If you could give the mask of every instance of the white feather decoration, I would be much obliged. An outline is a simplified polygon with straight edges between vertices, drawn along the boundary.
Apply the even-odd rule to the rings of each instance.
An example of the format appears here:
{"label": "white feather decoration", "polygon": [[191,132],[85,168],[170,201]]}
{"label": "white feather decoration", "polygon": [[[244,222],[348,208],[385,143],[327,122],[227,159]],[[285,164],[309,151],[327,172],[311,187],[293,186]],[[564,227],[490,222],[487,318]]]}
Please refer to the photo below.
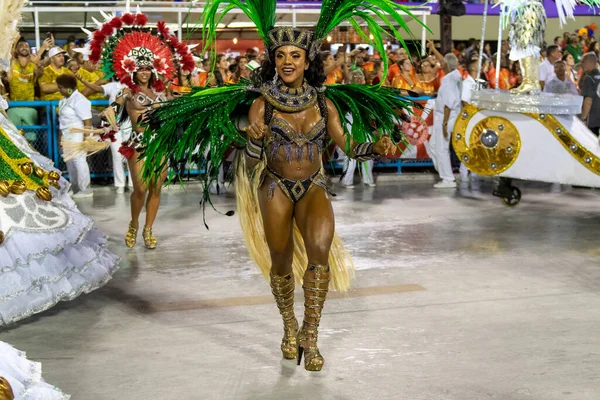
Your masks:
{"label": "white feather decoration", "polygon": [[561,26],[566,22],[566,18],[574,19],[574,9],[577,4],[577,0],[555,0],[559,18],[560,18],[560,22]]}
{"label": "white feather decoration", "polygon": [[24,0],[0,0],[0,10],[3,10],[0,14],[0,59],[9,59],[11,56],[11,52],[14,42],[18,36],[17,24],[21,21],[21,10],[24,5]]}

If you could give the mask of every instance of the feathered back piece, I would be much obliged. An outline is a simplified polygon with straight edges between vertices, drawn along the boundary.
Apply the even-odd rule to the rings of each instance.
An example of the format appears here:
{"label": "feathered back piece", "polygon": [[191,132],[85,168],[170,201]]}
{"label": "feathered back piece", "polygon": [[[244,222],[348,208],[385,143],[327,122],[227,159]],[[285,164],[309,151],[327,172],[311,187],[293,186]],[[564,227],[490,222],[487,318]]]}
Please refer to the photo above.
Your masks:
{"label": "feathered back piece", "polygon": [[18,36],[17,24],[21,19],[21,10],[24,5],[24,0],[0,0],[0,10],[3,10],[0,14],[0,59],[9,59],[11,56],[11,52],[14,42]]}
{"label": "feathered back piece", "polygon": [[[318,54],[322,44],[330,32],[344,21],[349,21],[365,42],[374,46],[381,54],[385,54],[385,38],[389,34],[381,24],[388,28],[393,36],[406,48],[405,44],[400,34],[399,29],[406,31],[413,39],[414,37],[402,14],[408,15],[411,19],[428,28],[410,12],[412,7],[398,4],[391,0],[323,0],[319,20],[313,33],[309,32],[306,36],[311,39],[309,45],[305,47],[302,38],[290,38],[289,31],[298,37],[303,29],[286,27],[275,27],[276,15],[276,0],[208,0],[203,13],[203,36],[205,43],[205,51],[216,41],[217,25],[228,12],[236,8],[241,9],[256,26],[258,33],[263,40],[266,49],[273,50],[276,46],[288,44],[296,39],[300,47],[307,51],[311,60]],[[373,38],[373,40],[361,30],[359,20],[365,21]],[[384,77],[387,73],[387,59],[383,56],[384,70]],[[282,40],[286,38],[291,40]]]}
{"label": "feathered back piece", "polygon": [[[202,25],[203,39],[205,44],[204,53],[216,41],[217,33],[217,26],[226,14],[230,11],[237,8],[241,9],[244,13],[255,25],[259,35],[267,47],[269,42],[268,34],[274,28],[276,19],[276,0],[207,0],[202,16]],[[214,47],[212,53],[217,53]]]}
{"label": "feathered back piece", "polygon": [[[406,45],[399,32],[397,27],[406,32],[414,39],[414,35],[400,12],[407,15],[424,27],[429,30],[422,22],[411,13],[412,7],[398,4],[391,0],[323,0],[320,17],[314,32],[313,45],[319,49],[331,31],[345,21],[350,23],[365,42],[370,44],[382,55],[386,54],[384,37],[390,36],[381,24],[388,28],[393,36],[406,48]],[[360,26],[359,20],[363,20],[367,26],[373,39],[364,33]],[[384,71],[383,76],[387,75],[388,64],[386,57],[382,57]]]}

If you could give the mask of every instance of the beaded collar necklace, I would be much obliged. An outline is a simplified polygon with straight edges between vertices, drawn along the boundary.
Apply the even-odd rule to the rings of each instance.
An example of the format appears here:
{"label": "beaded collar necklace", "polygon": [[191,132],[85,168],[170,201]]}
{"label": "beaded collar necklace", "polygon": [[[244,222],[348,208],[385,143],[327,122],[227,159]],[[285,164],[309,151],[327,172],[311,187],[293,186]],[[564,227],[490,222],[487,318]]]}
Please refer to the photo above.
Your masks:
{"label": "beaded collar necklace", "polygon": [[303,85],[298,88],[291,88],[287,86],[278,78],[276,82],[270,81],[263,84],[261,88],[261,93],[267,102],[271,104],[275,108],[281,111],[293,113],[305,110],[314,105],[317,99],[317,93],[316,89],[308,84],[306,80],[304,80]]}

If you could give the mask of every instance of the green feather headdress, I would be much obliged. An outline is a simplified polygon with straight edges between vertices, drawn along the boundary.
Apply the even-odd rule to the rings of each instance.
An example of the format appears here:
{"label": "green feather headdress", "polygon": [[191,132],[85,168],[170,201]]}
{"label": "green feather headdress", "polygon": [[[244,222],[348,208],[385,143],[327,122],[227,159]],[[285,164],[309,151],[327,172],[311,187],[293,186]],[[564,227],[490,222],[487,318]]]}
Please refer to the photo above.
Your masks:
{"label": "green feather headdress", "polygon": [[[259,88],[253,88],[251,82],[244,80],[238,84],[224,86],[216,88],[195,88],[191,95],[173,100],[163,104],[152,112],[146,122],[149,126],[144,135],[145,145],[143,175],[144,179],[156,181],[169,162],[185,159],[194,151],[203,154],[209,153],[210,164],[203,179],[205,188],[202,205],[211,204],[208,188],[215,181],[226,152],[232,145],[242,149],[246,143],[246,137],[237,129],[235,120],[247,114],[251,104],[260,94]],[[203,13],[202,27],[206,51],[216,39],[218,24],[229,11],[239,8],[252,20],[265,44],[265,48],[272,50],[280,44],[293,44],[305,49],[311,59],[315,56],[329,33],[344,21],[349,21],[365,41],[373,45],[381,54],[385,55],[384,36],[388,35],[385,27],[405,46],[399,32],[400,28],[412,35],[400,12],[416,20],[409,7],[396,4],[390,0],[323,0],[322,11],[314,32],[291,27],[275,28],[276,0],[208,0]],[[399,90],[379,85],[371,86],[348,84],[344,85],[326,85],[322,93],[337,108],[346,136],[360,142],[377,140],[373,133],[374,125],[381,134],[390,135],[397,143],[403,139],[398,127],[402,122],[402,117],[396,112],[414,105],[409,99],[402,97]],[[366,35],[360,28],[360,20],[366,23],[373,38]],[[384,57],[384,77],[387,73],[387,62]]]}
{"label": "green feather headdress", "polygon": [[[422,27],[428,28],[410,12],[415,7],[400,5],[391,0],[323,0],[319,19],[316,25],[308,51],[311,59],[317,54],[322,44],[332,30],[347,20],[366,43],[371,44],[380,54],[385,55],[385,37],[392,35],[406,48],[406,45],[400,34],[399,29],[407,32],[411,38],[415,38],[403,16],[403,14],[418,22]],[[208,0],[203,13],[203,35],[206,51],[216,40],[218,24],[228,12],[236,8],[241,9],[255,25],[259,35],[265,43],[265,48],[269,49],[273,44],[269,34],[272,30],[287,29],[291,28],[275,28],[276,16],[276,0]],[[373,40],[360,27],[360,19],[367,25]],[[388,65],[386,57],[382,57],[383,61],[384,77],[387,73]],[[385,28],[389,29],[389,34]]]}

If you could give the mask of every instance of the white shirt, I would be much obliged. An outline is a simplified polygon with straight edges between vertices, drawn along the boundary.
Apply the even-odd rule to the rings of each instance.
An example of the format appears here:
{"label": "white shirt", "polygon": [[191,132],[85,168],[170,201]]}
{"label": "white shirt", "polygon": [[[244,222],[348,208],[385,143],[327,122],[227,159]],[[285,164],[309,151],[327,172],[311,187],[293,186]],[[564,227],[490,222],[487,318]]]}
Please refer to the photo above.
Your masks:
{"label": "white shirt", "polygon": [[543,91],[547,93],[562,94],[570,94],[577,95],[579,94],[577,88],[574,83],[571,79],[567,78],[563,81],[562,81],[557,78],[554,78],[549,81],[545,83],[544,89]]}
{"label": "white shirt", "polygon": [[69,128],[84,128],[84,120],[92,119],[91,102],[77,90],[74,90],[70,97],[61,99],[59,103],[59,125],[64,137],[66,140],[81,141],[83,140],[83,133],[70,134]]}
{"label": "white shirt", "polygon": [[463,102],[470,103],[471,101],[471,93],[473,89],[474,88],[475,88],[477,84],[475,80],[469,75],[468,75],[466,79],[463,81],[462,86],[462,90],[461,99]]}
{"label": "white shirt", "polygon": [[539,65],[538,70],[538,77],[539,81],[548,82],[552,79],[556,77],[554,70],[554,66],[547,60],[549,59],[546,59]]}
{"label": "white shirt", "polygon": [[[454,70],[443,78],[441,84],[435,103],[435,113],[441,114],[443,116],[445,107],[448,107],[451,111],[449,120],[455,119],[459,113],[462,107],[461,99],[462,89],[462,76],[459,70]],[[438,122],[439,118],[434,116],[434,122]],[[440,125],[444,121],[439,121]]]}
{"label": "white shirt", "polygon": [[119,82],[109,82],[109,83],[102,85],[102,87],[104,91],[104,95],[109,97],[109,104],[111,104],[116,101],[116,99],[120,91],[127,87],[123,84]]}
{"label": "white shirt", "polygon": [[[113,104],[123,89],[125,89],[127,86],[119,82],[110,82],[102,86],[105,95],[109,97],[109,105]],[[128,118],[119,124],[119,131],[117,134],[117,140],[125,141],[130,137],[132,128],[130,119]],[[116,115],[117,122],[119,122],[121,115]],[[125,105],[122,106],[125,107]]]}

